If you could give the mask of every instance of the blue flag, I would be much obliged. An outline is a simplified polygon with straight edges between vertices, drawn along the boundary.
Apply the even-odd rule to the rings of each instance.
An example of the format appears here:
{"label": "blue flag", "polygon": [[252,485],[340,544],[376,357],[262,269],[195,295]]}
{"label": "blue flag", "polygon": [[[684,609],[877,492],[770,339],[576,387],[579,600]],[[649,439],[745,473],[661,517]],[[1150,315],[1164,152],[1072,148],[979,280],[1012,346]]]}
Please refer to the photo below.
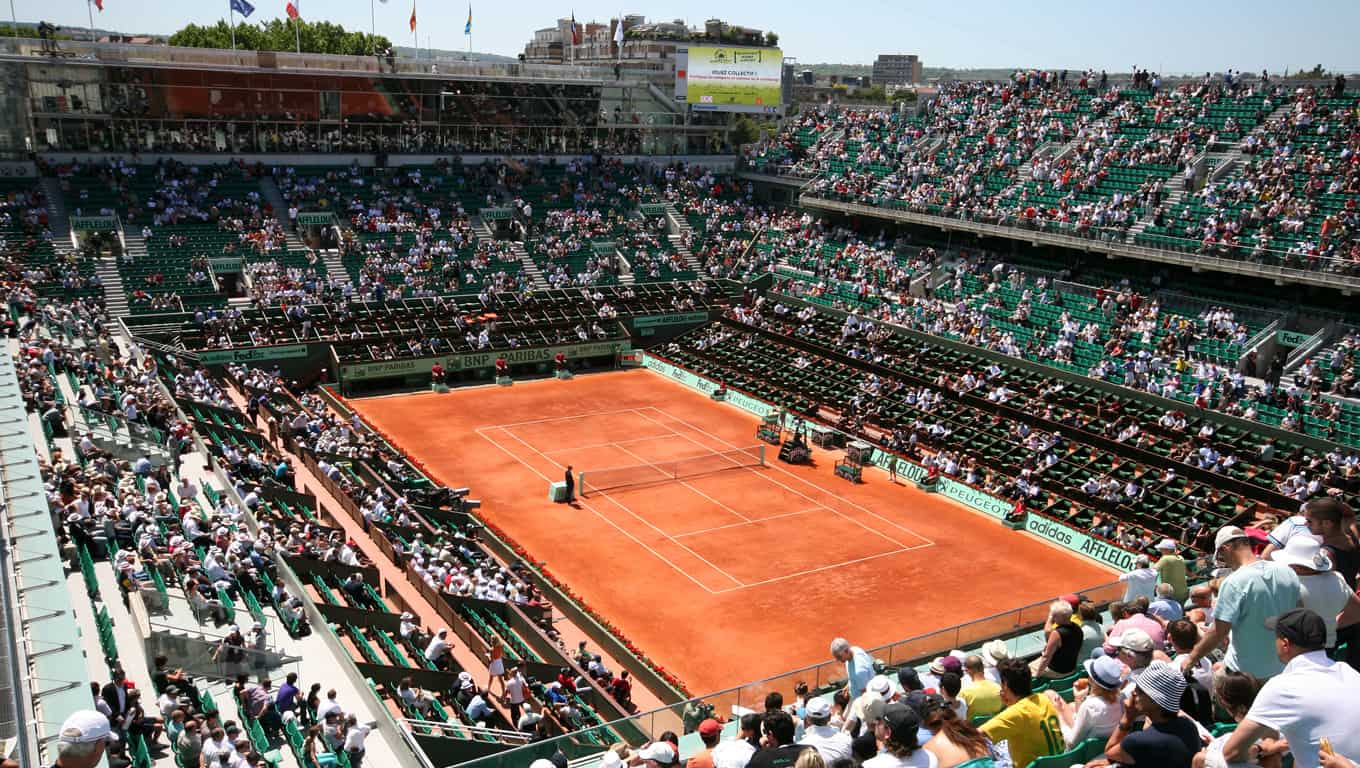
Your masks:
{"label": "blue flag", "polygon": [[466,21],[464,33],[466,35],[470,35],[472,28],[472,10],[470,4],[469,4],[467,20]]}
{"label": "blue flag", "polygon": [[230,0],[230,6],[232,10],[244,17],[248,17],[254,12],[255,8],[246,0]]}

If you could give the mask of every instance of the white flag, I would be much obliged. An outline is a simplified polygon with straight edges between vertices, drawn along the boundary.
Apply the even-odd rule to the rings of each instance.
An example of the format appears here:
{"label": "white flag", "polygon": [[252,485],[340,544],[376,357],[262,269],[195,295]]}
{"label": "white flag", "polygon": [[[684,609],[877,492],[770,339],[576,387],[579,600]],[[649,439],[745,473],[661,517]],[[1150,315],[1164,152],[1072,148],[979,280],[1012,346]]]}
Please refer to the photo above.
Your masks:
{"label": "white flag", "polygon": [[615,43],[621,47],[624,39],[624,22],[623,15],[620,14],[616,28],[614,38]]}

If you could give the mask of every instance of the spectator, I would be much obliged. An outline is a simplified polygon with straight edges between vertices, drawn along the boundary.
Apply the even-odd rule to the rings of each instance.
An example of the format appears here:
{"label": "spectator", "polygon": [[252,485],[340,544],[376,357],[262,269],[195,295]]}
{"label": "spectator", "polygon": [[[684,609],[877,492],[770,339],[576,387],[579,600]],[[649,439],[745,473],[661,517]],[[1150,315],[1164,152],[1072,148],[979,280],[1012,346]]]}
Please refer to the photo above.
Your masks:
{"label": "spectator", "polygon": [[1001,679],[1001,697],[1007,708],[981,726],[982,732],[995,743],[1006,741],[1014,764],[1028,766],[1031,761],[1038,757],[1056,754],[1062,751],[1063,742],[1060,719],[1047,697],[1032,691],[1032,677],[1029,666],[1020,659],[1006,659],[997,664]]}
{"label": "spectator", "polygon": [[761,733],[761,716],[755,712],[742,715],[737,738],[722,742],[712,749],[714,768],[745,768],[758,747]]}
{"label": "spectator", "polygon": [[1045,625],[1049,627],[1046,643],[1043,652],[1030,666],[1033,677],[1048,678],[1059,678],[1069,676],[1076,671],[1079,653],[1083,640],[1082,630],[1072,622],[1073,609],[1069,603],[1058,599],[1049,606],[1049,615]]}
{"label": "spectator", "polygon": [[1184,614],[1184,609],[1181,602],[1176,600],[1174,596],[1174,586],[1168,583],[1159,583],[1156,587],[1156,597],[1150,604],[1148,608],[1148,614],[1160,622],[1169,622],[1179,620]]}
{"label": "spectator", "polygon": [[365,740],[371,729],[366,725],[358,723],[357,718],[351,714],[345,720],[344,750],[349,760],[351,768],[362,768],[362,763],[366,753]]}
{"label": "spectator", "polygon": [[931,734],[923,748],[933,756],[941,768],[948,768],[981,758],[996,758],[1000,756],[989,739],[964,718],[960,716],[944,702],[932,699],[925,704],[922,717],[924,729]]}
{"label": "spectator", "polygon": [[714,768],[712,753],[713,748],[718,744],[721,738],[722,726],[718,721],[712,718],[707,718],[700,723],[696,730],[703,745],[703,749],[690,757],[685,768]]}
{"label": "spectator", "polygon": [[[1228,671],[1221,674],[1213,681],[1213,698],[1218,707],[1228,714],[1233,723],[1240,724],[1250,709],[1260,689],[1260,682],[1245,673]],[[1264,763],[1252,762],[1235,762],[1229,765],[1223,755],[1223,747],[1231,737],[1231,732],[1214,738],[1196,761],[1196,768],[1241,768]],[[1274,763],[1287,748],[1276,740],[1263,739],[1248,749],[1264,757],[1268,755],[1274,759],[1264,764]]]}
{"label": "spectator", "polygon": [[1185,560],[1178,552],[1178,545],[1173,539],[1163,538],[1156,546],[1159,556],[1155,567],[1159,583],[1172,585],[1172,598],[1178,602],[1183,602],[1188,598],[1187,575],[1187,569]]}
{"label": "spectator", "polygon": [[1055,691],[1051,690],[1045,692],[1059,716],[1065,747],[1070,749],[1089,738],[1107,739],[1117,726],[1125,710],[1119,694],[1124,682],[1122,664],[1112,657],[1104,656],[1083,662],[1087,677],[1076,682],[1073,687],[1073,700],[1069,703]]}
{"label": "spectator", "polygon": [[[1107,743],[1106,755],[1111,761],[1124,765],[1154,766],[1158,768],[1189,768],[1201,745],[1199,733],[1193,721],[1178,714],[1185,687],[1185,677],[1173,665],[1156,660],[1134,677],[1134,691],[1126,710]],[[1135,723],[1143,716],[1147,721],[1142,731],[1134,731]]]}
{"label": "spectator", "polygon": [[882,719],[878,721],[875,731],[879,744],[879,755],[863,762],[863,768],[937,768],[939,762],[934,754],[926,750],[919,744],[918,735],[922,722],[914,709],[900,702],[894,702],[885,707]]}
{"label": "spectator", "polygon": [[1313,610],[1292,609],[1274,618],[1270,626],[1275,636],[1275,649],[1284,667],[1279,675],[1265,682],[1245,718],[1223,746],[1223,756],[1230,761],[1243,761],[1256,757],[1262,748],[1256,744],[1260,739],[1277,734],[1286,740],[1296,766],[1304,768],[1318,764],[1321,738],[1329,738],[1334,751],[1343,755],[1360,755],[1360,695],[1360,675],[1352,666],[1330,660],[1324,651],[1327,635],[1325,622]]}
{"label": "spectator", "polygon": [[859,646],[852,646],[843,638],[835,638],[831,644],[831,654],[834,660],[844,663],[848,680],[847,684],[852,701],[862,695],[869,681],[875,675],[873,658]]}
{"label": "spectator", "polygon": [[1311,534],[1291,536],[1284,547],[1274,552],[1273,561],[1290,567],[1298,576],[1300,583],[1301,607],[1310,609],[1319,615],[1327,626],[1326,648],[1333,649],[1337,646],[1339,627],[1346,627],[1360,620],[1360,599],[1342,575],[1334,570],[1334,564],[1317,538]]}
{"label": "spectator", "polygon": [[765,712],[762,722],[763,733],[762,748],[753,754],[747,764],[748,768],[792,768],[801,752],[813,750],[811,746],[795,742],[796,729],[794,720],[788,713],[781,710],[774,710]]}
{"label": "spectator", "polygon": [[975,654],[971,654],[964,659],[964,668],[966,675],[959,697],[966,704],[969,717],[991,717],[1002,711],[1006,705],[1002,701],[1000,686],[985,676],[982,658]]}
{"label": "spectator", "polygon": [[851,756],[852,739],[849,733],[830,725],[832,707],[829,701],[821,697],[807,700],[805,707],[805,726],[803,736],[799,743],[814,747],[829,765],[842,758],[847,758]]}
{"label": "spectator", "polygon": [[1078,659],[1084,661],[1092,657],[1092,653],[1103,644],[1105,636],[1101,624],[1101,614],[1096,605],[1088,600],[1084,600],[1079,603],[1078,614],[1081,619],[1082,643],[1081,648],[1078,653]]}
{"label": "spectator", "polygon": [[1192,652],[1183,656],[1182,669],[1191,669],[1209,652],[1220,647],[1226,637],[1229,645],[1223,664],[1230,670],[1242,671],[1264,679],[1279,673],[1284,667],[1274,653],[1272,634],[1266,627],[1266,621],[1281,614],[1297,605],[1300,597],[1299,577],[1288,567],[1276,562],[1260,560],[1253,551],[1250,540],[1237,526],[1225,526],[1216,534],[1215,551],[1217,559],[1232,569],[1232,573],[1222,582],[1214,609],[1215,621]]}
{"label": "spectator", "polygon": [[1154,589],[1159,577],[1158,571],[1151,568],[1149,558],[1145,555],[1140,555],[1135,558],[1134,569],[1120,575],[1119,580],[1126,584],[1123,602],[1130,602],[1141,596],[1150,599],[1154,596]]}
{"label": "spectator", "polygon": [[93,710],[78,710],[70,715],[63,721],[57,743],[55,768],[92,768],[100,763],[104,756],[108,745],[118,740],[117,735],[111,732],[109,720],[103,715]]}

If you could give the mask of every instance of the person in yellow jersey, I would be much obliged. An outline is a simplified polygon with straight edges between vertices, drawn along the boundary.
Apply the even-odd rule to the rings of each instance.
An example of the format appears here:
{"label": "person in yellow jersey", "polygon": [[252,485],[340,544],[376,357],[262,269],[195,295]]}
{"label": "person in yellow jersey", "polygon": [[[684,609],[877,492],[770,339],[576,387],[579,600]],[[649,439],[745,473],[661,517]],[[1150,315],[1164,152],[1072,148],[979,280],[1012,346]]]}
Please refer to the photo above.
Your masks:
{"label": "person in yellow jersey", "polygon": [[997,668],[1000,677],[1001,697],[1006,706],[1004,710],[981,726],[980,730],[995,743],[1006,741],[1014,766],[1027,766],[1038,757],[1055,755],[1063,752],[1065,745],[1059,717],[1046,695],[1032,692],[1032,675],[1028,664],[1019,659],[1005,659],[998,663]]}

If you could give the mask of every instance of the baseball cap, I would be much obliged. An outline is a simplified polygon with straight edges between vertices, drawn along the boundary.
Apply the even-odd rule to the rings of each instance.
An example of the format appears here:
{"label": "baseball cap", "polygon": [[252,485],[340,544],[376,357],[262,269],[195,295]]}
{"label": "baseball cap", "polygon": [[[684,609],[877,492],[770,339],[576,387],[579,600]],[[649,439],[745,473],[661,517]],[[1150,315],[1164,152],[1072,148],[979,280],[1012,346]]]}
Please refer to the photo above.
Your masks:
{"label": "baseball cap", "polygon": [[701,736],[712,736],[721,733],[722,725],[716,719],[708,718],[701,722],[697,728],[698,732]]}
{"label": "baseball cap", "polygon": [[1227,544],[1238,539],[1244,539],[1248,538],[1245,532],[1238,526],[1229,525],[1221,527],[1216,534],[1214,547],[1217,560],[1217,553]]}
{"label": "baseball cap", "polygon": [[908,666],[904,666],[897,671],[898,681],[904,691],[919,690],[923,688],[918,672],[912,667]]}
{"label": "baseball cap", "polygon": [[1297,608],[1266,620],[1266,628],[1274,630],[1277,636],[1288,640],[1294,645],[1307,649],[1320,649],[1326,646],[1327,634],[1325,622],[1317,612],[1304,608]]}
{"label": "baseball cap", "polygon": [[106,716],[95,710],[78,710],[66,718],[62,725],[60,733],[60,742],[65,743],[91,743],[99,741],[118,741],[118,735],[111,731],[110,722]]}
{"label": "baseball cap", "polygon": [[1070,592],[1069,594],[1065,594],[1059,597],[1060,600],[1070,605],[1075,612],[1078,608],[1081,601],[1079,596]]}
{"label": "baseball cap", "polygon": [[1169,538],[1164,538],[1156,544],[1156,549],[1160,551],[1174,551],[1177,549],[1177,545],[1175,541]]}
{"label": "baseball cap", "polygon": [[651,760],[665,764],[670,764],[674,762],[675,756],[675,752],[669,743],[658,741],[648,744],[638,751],[638,756],[643,760]]}
{"label": "baseball cap", "polygon": [[920,719],[916,710],[909,706],[900,702],[894,702],[885,706],[883,713],[883,720],[892,733],[895,740],[905,742],[914,741],[920,726]]}
{"label": "baseball cap", "polygon": [[1130,628],[1123,631],[1119,637],[1110,641],[1112,647],[1125,649],[1135,652],[1146,653],[1154,650],[1154,644],[1150,636],[1146,631],[1136,628]]}
{"label": "baseball cap", "polygon": [[942,667],[945,673],[961,674],[962,670],[962,662],[958,657],[950,655],[943,657],[940,661]]}
{"label": "baseball cap", "polygon": [[832,707],[830,702],[824,698],[814,698],[808,700],[805,707],[805,712],[808,717],[817,718],[829,717],[832,712]]}
{"label": "baseball cap", "polygon": [[530,765],[530,768],[555,768],[553,764],[550,760],[543,758],[534,760]]}
{"label": "baseball cap", "polygon": [[1162,709],[1168,712],[1178,712],[1181,707],[1181,701],[1187,685],[1184,673],[1174,665],[1159,660],[1152,662],[1134,677],[1135,686],[1150,698]]}
{"label": "baseball cap", "polygon": [[1122,682],[1123,674],[1123,666],[1115,657],[1106,655],[1085,661],[1083,665],[1091,681],[1106,689],[1113,689],[1119,687]]}

